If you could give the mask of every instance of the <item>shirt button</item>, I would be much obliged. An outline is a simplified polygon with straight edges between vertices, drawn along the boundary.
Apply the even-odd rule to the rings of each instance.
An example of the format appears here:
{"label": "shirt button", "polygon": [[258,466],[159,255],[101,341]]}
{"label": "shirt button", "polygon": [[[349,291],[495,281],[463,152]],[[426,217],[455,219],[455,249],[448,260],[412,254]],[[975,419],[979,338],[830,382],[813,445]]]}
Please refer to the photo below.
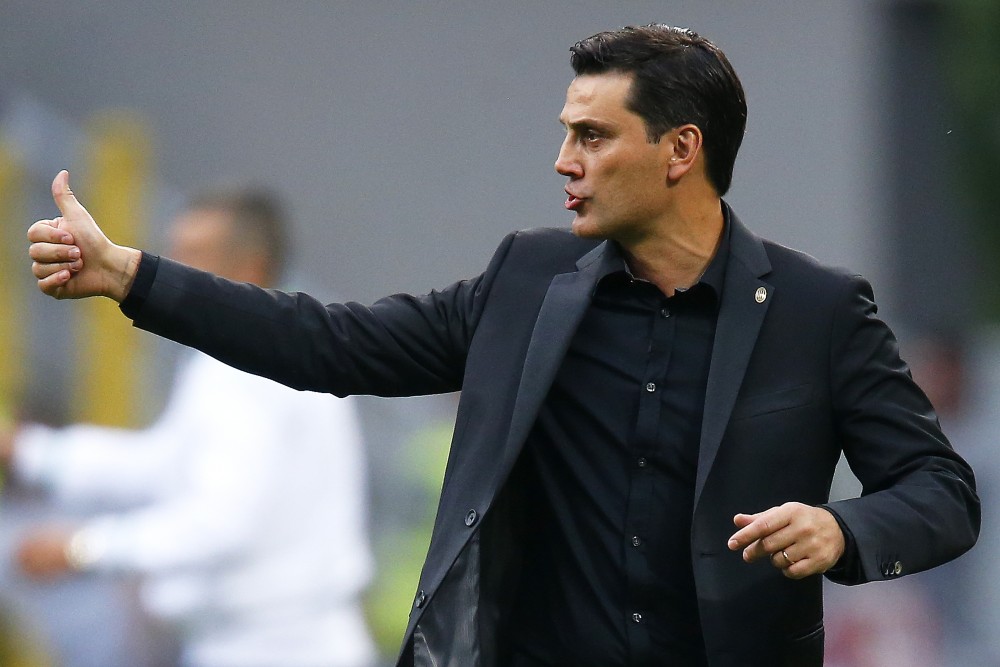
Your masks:
{"label": "shirt button", "polygon": [[633,622],[637,623],[641,623],[642,621],[642,614],[637,612],[632,614],[632,618]]}
{"label": "shirt button", "polygon": [[656,384],[652,382],[648,382],[645,387],[646,391],[649,392],[655,392],[656,388]]}
{"label": "shirt button", "polygon": [[637,459],[637,463],[638,467],[642,468],[646,466],[647,464],[647,459],[644,457],[640,457]]}
{"label": "shirt button", "polygon": [[477,520],[478,515],[475,509],[470,509],[467,514],[465,518],[465,525],[469,527],[473,526]]}
{"label": "shirt button", "polygon": [[633,536],[631,539],[631,543],[633,547],[638,547],[640,546],[642,542],[640,537],[638,536]]}
{"label": "shirt button", "polygon": [[660,311],[660,315],[664,318],[668,318],[671,316],[671,312],[669,308],[664,307]]}

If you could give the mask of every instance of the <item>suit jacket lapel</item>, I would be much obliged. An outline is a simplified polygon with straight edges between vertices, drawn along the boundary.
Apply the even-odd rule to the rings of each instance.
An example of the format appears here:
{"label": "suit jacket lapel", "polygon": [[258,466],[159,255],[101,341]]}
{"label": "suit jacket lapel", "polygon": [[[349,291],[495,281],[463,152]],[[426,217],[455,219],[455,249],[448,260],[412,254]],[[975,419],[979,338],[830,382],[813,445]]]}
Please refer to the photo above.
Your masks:
{"label": "suit jacket lapel", "polygon": [[[695,489],[696,506],[719,448],[761,326],[774,293],[774,287],[760,278],[770,272],[770,263],[760,239],[754,235],[731,213],[731,245],[707,384]],[[605,241],[577,262],[577,271],[554,276],[543,300],[526,353],[505,448],[508,463],[512,463],[531,428],[576,330],[591,301],[593,290],[609,259],[608,245]],[[762,287],[764,298],[758,302],[757,293]]]}
{"label": "suit jacket lapel", "polygon": [[604,241],[577,262],[577,271],[554,276],[543,300],[526,353],[505,450],[512,463],[529,433],[577,328],[590,303],[595,285],[612,253],[608,253],[608,243]]}
{"label": "suit jacket lapel", "polygon": [[731,211],[731,244],[711,360],[706,392],[694,497],[696,507],[719,448],[761,326],[774,292],[774,287],[759,278],[770,271],[770,264],[761,241],[744,227]]}

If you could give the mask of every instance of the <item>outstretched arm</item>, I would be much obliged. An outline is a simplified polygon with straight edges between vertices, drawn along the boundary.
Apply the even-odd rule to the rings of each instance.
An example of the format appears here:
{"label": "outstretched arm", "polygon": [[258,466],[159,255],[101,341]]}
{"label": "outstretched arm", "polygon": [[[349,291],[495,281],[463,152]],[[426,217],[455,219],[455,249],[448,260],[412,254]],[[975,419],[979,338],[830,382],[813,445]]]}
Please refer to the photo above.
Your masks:
{"label": "outstretched arm", "polygon": [[33,261],[32,270],[41,292],[58,299],[106,296],[120,303],[128,293],[142,257],[139,250],[114,244],[108,239],[88,212],[77,200],[69,186],[69,173],[63,169],[52,182],[52,195],[61,215],[54,219],[39,220],[28,229],[29,256]]}

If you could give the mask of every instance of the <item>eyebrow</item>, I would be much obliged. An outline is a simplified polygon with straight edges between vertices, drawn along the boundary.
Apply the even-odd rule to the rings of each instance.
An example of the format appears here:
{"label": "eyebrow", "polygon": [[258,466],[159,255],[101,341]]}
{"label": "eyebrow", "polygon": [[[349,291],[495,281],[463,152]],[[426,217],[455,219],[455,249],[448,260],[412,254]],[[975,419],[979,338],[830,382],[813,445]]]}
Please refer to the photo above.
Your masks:
{"label": "eyebrow", "polygon": [[561,115],[557,119],[558,123],[565,128],[570,129],[578,130],[582,128],[588,128],[603,131],[609,131],[614,128],[613,124],[604,122],[590,118],[583,118],[575,121],[569,122],[564,121]]}

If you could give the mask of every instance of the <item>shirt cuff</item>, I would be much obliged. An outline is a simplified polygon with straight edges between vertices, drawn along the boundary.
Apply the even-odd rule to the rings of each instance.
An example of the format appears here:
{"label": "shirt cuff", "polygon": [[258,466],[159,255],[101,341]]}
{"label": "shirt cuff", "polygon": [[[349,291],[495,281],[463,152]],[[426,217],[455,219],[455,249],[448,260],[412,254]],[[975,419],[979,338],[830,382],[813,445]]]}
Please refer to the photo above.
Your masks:
{"label": "shirt cuff", "polygon": [[837,522],[843,534],[845,545],[844,552],[838,561],[825,573],[832,581],[857,581],[860,576],[859,567],[860,563],[856,541],[850,529],[837,512],[827,505],[820,505],[819,507],[831,513]]}
{"label": "shirt cuff", "polygon": [[101,569],[101,562],[107,551],[109,539],[107,528],[97,523],[81,528],[73,533],[65,547],[65,558],[72,570],[82,572]]}
{"label": "shirt cuff", "polygon": [[12,463],[12,469],[17,478],[29,485],[51,489],[58,464],[58,454],[54,449],[51,441],[52,429],[43,425],[25,424],[18,429],[14,445]]}
{"label": "shirt cuff", "polygon": [[141,259],[134,280],[128,293],[119,306],[122,313],[130,319],[135,319],[141,310],[150,292],[158,269],[159,257],[142,251]]}

